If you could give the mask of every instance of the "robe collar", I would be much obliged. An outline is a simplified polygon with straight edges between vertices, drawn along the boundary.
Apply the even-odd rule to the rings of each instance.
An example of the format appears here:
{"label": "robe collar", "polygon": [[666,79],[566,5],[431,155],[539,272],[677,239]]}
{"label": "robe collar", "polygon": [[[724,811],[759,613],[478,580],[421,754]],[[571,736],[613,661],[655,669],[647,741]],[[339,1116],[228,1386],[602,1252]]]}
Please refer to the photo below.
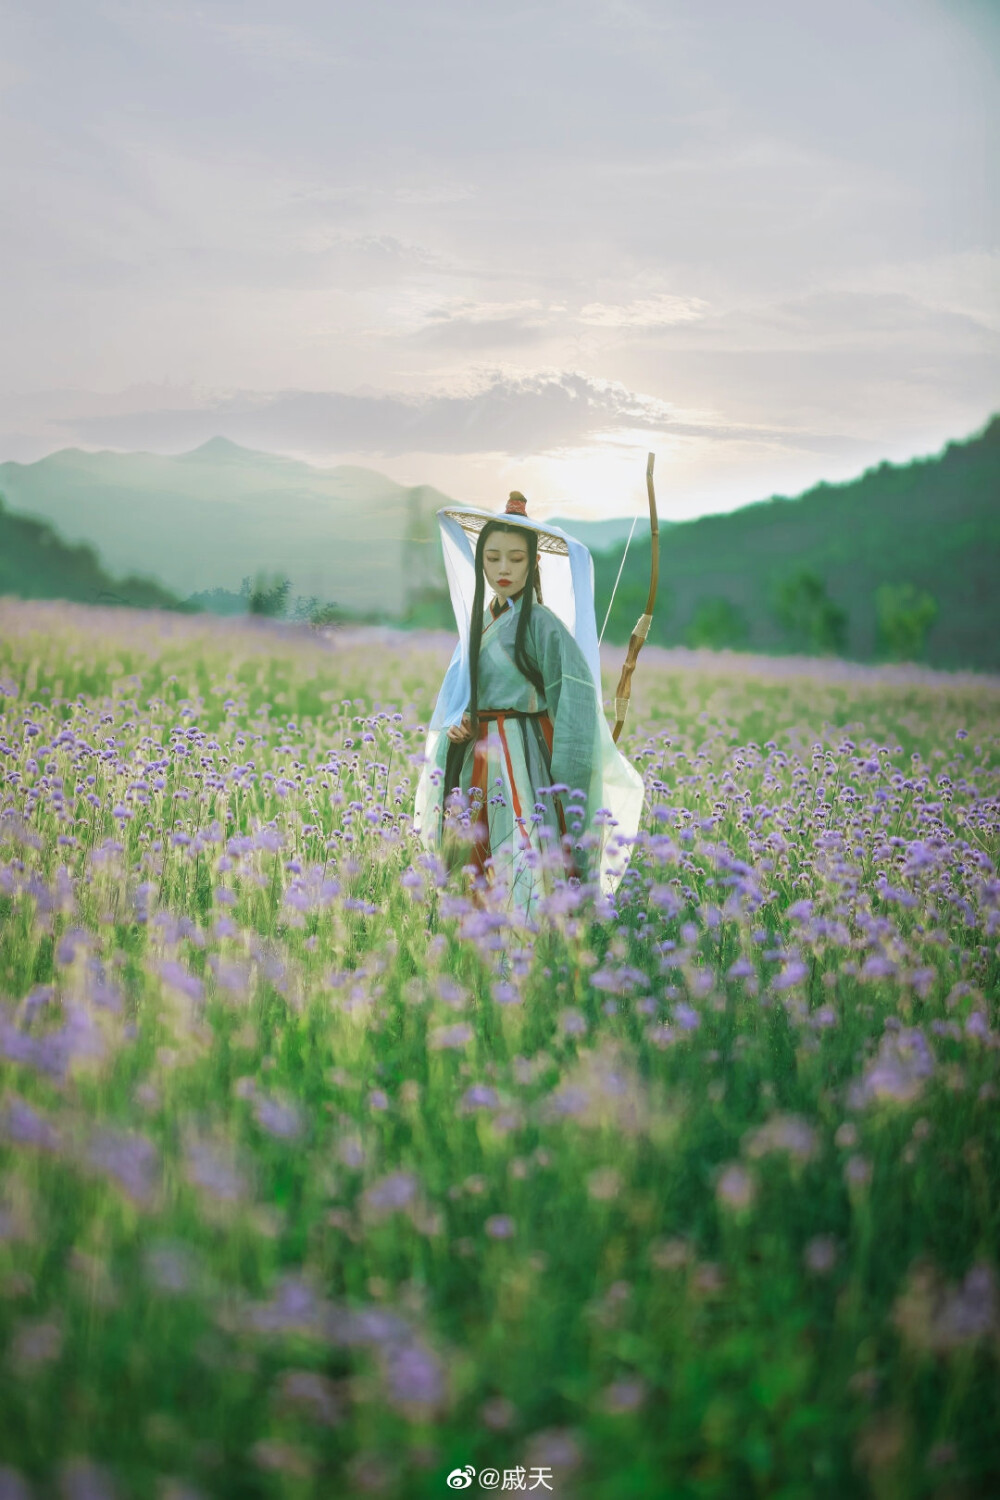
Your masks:
{"label": "robe collar", "polygon": [[517,594],[512,596],[501,604],[495,596],[490,602],[489,609],[494,620],[498,619],[501,614],[505,613],[513,607],[513,605],[520,601],[524,593],[524,587]]}

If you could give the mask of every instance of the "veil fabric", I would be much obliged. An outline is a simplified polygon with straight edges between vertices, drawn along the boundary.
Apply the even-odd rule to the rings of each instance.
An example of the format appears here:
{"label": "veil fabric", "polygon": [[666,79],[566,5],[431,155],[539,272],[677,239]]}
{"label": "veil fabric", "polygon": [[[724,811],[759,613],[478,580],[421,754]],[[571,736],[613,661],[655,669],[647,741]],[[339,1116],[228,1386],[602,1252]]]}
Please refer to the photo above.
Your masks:
{"label": "veil fabric", "polygon": [[[594,564],[588,548],[556,526],[542,525],[526,517],[473,511],[469,514],[487,515],[488,519],[553,536],[566,543],[568,556],[539,550],[538,565],[544,604],[559,617],[581,648],[595,682],[599,703],[602,697],[599,653],[594,604]],[[463,712],[469,707],[469,633],[475,585],[475,547],[471,538],[449,511],[438,511],[447,580],[460,638],[430,721],[430,729],[443,729],[460,723]]]}
{"label": "veil fabric", "polygon": [[[538,549],[537,562],[544,605],[557,616],[580,648],[595,684],[604,794],[603,805],[611,814],[601,858],[601,885],[606,893],[613,892],[625,871],[640,818],[644,794],[642,777],[614,744],[604,711],[594,597],[594,569],[590,549],[557,526],[537,522],[526,516],[482,511],[469,507],[461,513],[545,534],[565,544],[566,553]],[[470,626],[475,587],[475,541],[455,518],[455,507],[437,512],[447,579],[459,637],[430,720],[424,765],[417,788],[414,822],[428,847],[434,840],[433,791],[430,774],[441,733],[459,723],[469,706],[470,686],[469,656]]]}

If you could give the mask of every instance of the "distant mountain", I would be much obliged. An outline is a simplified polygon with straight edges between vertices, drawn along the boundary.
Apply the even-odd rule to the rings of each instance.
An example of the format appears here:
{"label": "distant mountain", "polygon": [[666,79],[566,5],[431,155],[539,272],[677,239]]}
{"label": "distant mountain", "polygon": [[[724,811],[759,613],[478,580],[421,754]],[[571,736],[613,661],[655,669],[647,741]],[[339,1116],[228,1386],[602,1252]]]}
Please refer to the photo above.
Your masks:
{"label": "distant mountain", "polygon": [[[186,606],[233,613],[252,602],[244,582],[266,572],[263,598],[285,597],[273,587],[278,574],[289,578],[288,604],[300,609],[312,598],[328,608],[326,618],[366,616],[415,625],[453,627],[434,513],[449,499],[428,485],[406,488],[368,469],[343,466],[327,470],[216,439],[181,457],[65,450],[30,465],[0,464],[0,494],[6,495],[8,514],[0,514],[0,591],[80,599],[114,591],[136,604],[190,601]],[[798,499],[775,498],[723,515],[662,527],[660,594],[650,638],[658,642],[769,651],[837,652],[865,661],[887,655],[953,667],[1000,668],[1000,416],[978,435],[931,457],[900,465],[881,464],[848,484],[820,484]],[[604,618],[631,519],[558,522],[594,553],[598,619]],[[643,516],[636,528],[606,636],[624,642],[645,602],[649,567],[648,529]]]}
{"label": "distant mountain", "polygon": [[179,600],[147,577],[131,576],[120,579],[113,578],[104,570],[92,547],[82,544],[68,546],[46,522],[25,516],[9,514],[0,498],[0,595],[15,594],[22,598],[60,598],[78,602],[102,604],[125,604],[141,608],[176,608]]}
{"label": "distant mountain", "polygon": [[[375,471],[345,465],[326,470],[277,455],[245,449],[218,436],[192,452],[171,457],[143,453],[87,452],[67,448],[30,465],[0,464],[0,489],[11,509],[49,521],[67,541],[94,546],[109,569],[154,572],[164,588],[200,607],[231,614],[247,607],[242,581],[263,571],[289,577],[291,598],[313,598],[347,612],[430,624],[451,622],[435,515],[439,506],[457,503],[430,486],[403,487]],[[558,523],[596,552],[627,539],[631,519],[590,522],[562,520]]]}
{"label": "distant mountain", "polygon": [[376,612],[394,619],[416,614],[420,599],[443,588],[444,581],[435,513],[449,498],[429,486],[406,488],[370,470],[346,466],[325,470],[281,456],[247,450],[218,437],[191,453],[171,457],[142,453],[60,451],[30,465],[0,464],[0,489],[10,509],[50,522],[67,541],[91,544],[111,572],[153,572],[164,588],[183,597],[220,590],[239,593],[244,579],[264,571],[289,577],[292,596],[313,597],[354,613]]}
{"label": "distant mountain", "polygon": [[[794,501],[782,497],[672,527],[661,546],[660,594],[650,638],[662,644],[729,646],[762,651],[830,651],[865,660],[891,656],[924,660],[940,666],[1000,670],[1000,417],[995,417],[981,433],[962,443],[949,443],[941,454],[897,466],[884,463],[843,485],[820,484]],[[649,572],[649,541],[637,527],[605,638],[625,642],[645,603]],[[594,556],[598,617],[603,618],[623,551],[621,547]]]}

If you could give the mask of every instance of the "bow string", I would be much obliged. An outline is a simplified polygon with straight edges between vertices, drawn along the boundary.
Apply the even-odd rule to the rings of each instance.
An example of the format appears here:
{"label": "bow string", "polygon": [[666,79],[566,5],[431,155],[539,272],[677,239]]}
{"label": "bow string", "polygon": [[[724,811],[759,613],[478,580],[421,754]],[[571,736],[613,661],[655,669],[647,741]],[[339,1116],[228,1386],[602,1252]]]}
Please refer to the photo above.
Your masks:
{"label": "bow string", "polygon": [[651,557],[650,583],[645,609],[631,634],[624,663],[615,696],[615,711],[616,719],[611,738],[617,743],[625,721],[631,695],[631,682],[638,656],[646,640],[652,621],[658,586],[659,564],[659,536],[658,519],[653,481],[654,454],[649,452],[646,470],[646,476],[650,521]]}

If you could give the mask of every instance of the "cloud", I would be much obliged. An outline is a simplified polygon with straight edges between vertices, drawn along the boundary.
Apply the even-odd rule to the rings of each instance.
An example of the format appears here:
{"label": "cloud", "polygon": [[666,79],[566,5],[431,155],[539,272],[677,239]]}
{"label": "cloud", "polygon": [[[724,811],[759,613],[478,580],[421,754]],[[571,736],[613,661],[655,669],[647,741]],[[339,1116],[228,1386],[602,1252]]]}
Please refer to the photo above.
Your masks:
{"label": "cloud", "polygon": [[73,420],[66,424],[80,441],[126,448],[178,449],[195,446],[217,434],[252,446],[278,450],[333,451],[337,449],[389,457],[407,453],[542,453],[583,443],[618,429],[661,430],[670,424],[670,406],[656,398],[632,392],[620,383],[594,380],[576,371],[523,377],[495,374],[472,393],[433,395],[417,399],[392,393],[286,391],[268,394],[239,393],[185,409],[126,411]]}
{"label": "cloud", "polygon": [[425,347],[465,351],[539,343],[551,338],[576,339],[597,329],[606,334],[651,332],[702,319],[709,312],[709,304],[700,298],[656,293],[623,304],[589,301],[575,311],[564,302],[548,305],[535,298],[505,303],[467,301],[425,311],[426,322],[406,338]]}
{"label": "cloud", "polygon": [[582,308],[578,316],[581,323],[591,326],[609,329],[648,330],[663,328],[699,320],[709,312],[709,304],[702,299],[666,294],[660,294],[624,304],[589,303]]}
{"label": "cloud", "polygon": [[[859,382],[871,368],[871,357],[896,365],[897,378],[908,378],[915,354],[924,359],[945,353],[957,360],[970,360],[983,351],[996,351],[1000,323],[985,297],[976,305],[968,296],[962,304],[896,290],[833,286],[793,297],[748,301],[719,311],[707,311],[689,320],[678,319],[662,348],[696,350],[703,354],[740,352],[766,354],[799,352],[820,358],[843,353],[856,355],[854,378]],[[621,328],[630,340],[655,344],[665,325],[638,322]]]}
{"label": "cloud", "polygon": [[565,310],[563,306],[549,307],[535,299],[507,302],[478,302],[470,300],[458,301],[450,305],[428,306],[422,312],[420,326],[404,335],[407,341],[418,346],[448,351],[470,352],[537,344],[547,338],[562,320]]}
{"label": "cloud", "polygon": [[549,337],[551,331],[549,325],[517,316],[489,319],[450,318],[430,323],[409,336],[410,342],[418,346],[454,352],[468,352],[537,345]]}
{"label": "cloud", "polygon": [[[835,432],[734,421],[710,409],[681,408],[614,382],[565,371],[525,377],[496,371],[473,390],[418,397],[376,390],[247,392],[218,396],[178,389],[125,391],[120,398],[96,397],[88,404],[82,393],[69,393],[60,418],[46,425],[49,452],[57,430],[63,442],[170,453],[190,451],[217,435],[254,449],[327,459],[336,453],[382,461],[415,454],[457,461],[495,455],[518,461],[633,450],[654,440],[722,445],[733,452],[749,449],[845,456],[860,449],[852,438]],[[23,410],[22,423],[28,423],[31,412]]]}
{"label": "cloud", "polygon": [[[643,0],[553,0],[545,6],[475,7],[458,0],[342,7],[305,0],[281,8],[216,0],[85,0],[62,8],[56,36],[42,6],[13,6],[0,65],[0,108],[11,145],[0,168],[3,238],[0,458],[74,440],[176,450],[221,432],[237,441],[315,456],[425,454],[409,472],[447,474],[451,454],[475,478],[476,453],[593,455],[642,432],[689,433],[707,468],[746,460],[748,484],[815,441],[817,478],[838,441],[897,456],[971,427],[996,403],[996,192],[988,170],[1000,96],[989,87],[997,24],[978,3],[845,0],[835,8],[722,0],[713,9]],[[65,384],[108,393],[154,381],[201,387],[180,401],[156,394],[84,411],[58,394],[21,420],[8,399],[47,386],[54,370]]]}

